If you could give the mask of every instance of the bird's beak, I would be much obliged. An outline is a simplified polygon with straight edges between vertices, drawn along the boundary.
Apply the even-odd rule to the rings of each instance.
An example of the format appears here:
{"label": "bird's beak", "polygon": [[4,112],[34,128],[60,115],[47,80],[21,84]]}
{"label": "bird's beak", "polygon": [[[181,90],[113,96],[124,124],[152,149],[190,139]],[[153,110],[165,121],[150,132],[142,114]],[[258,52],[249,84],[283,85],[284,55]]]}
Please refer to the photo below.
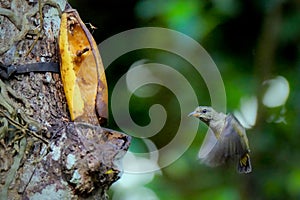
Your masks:
{"label": "bird's beak", "polygon": [[187,116],[191,117],[190,116],[198,117],[199,116],[198,112],[194,111],[192,112]]}

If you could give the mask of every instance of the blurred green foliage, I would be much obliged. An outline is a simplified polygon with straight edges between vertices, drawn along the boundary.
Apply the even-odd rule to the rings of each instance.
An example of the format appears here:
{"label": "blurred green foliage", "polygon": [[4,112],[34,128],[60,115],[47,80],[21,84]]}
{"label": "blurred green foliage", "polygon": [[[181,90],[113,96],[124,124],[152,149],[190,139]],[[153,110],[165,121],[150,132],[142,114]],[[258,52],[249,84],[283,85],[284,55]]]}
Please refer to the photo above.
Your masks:
{"label": "blurred green foliage", "polygon": [[[83,20],[90,23],[99,28],[93,32],[98,43],[119,32],[138,27],[151,26],[170,28],[186,34],[199,42],[209,53],[220,70],[226,89],[228,110],[232,111],[240,106],[240,98],[250,96],[258,96],[258,112],[256,125],[251,129],[247,131],[250,143],[253,172],[248,175],[240,175],[235,172],[235,165],[231,164],[216,168],[209,168],[200,164],[197,160],[197,154],[207,128],[200,123],[197,136],[183,156],[171,165],[162,169],[162,175],[158,175],[147,187],[151,188],[156,194],[159,199],[188,200],[205,199],[300,199],[300,147],[299,143],[300,97],[300,5],[299,1],[293,0],[282,1],[274,0],[261,1],[213,0],[202,1],[192,0],[183,1],[177,0],[161,1],[157,0],[111,1],[104,3],[92,0],[83,1],[73,0],[69,3],[78,10]],[[209,105],[210,101],[207,89],[201,77],[196,75],[187,62],[180,58],[162,51],[149,49],[135,51],[121,57],[112,64],[107,70],[107,77],[110,93],[117,81],[129,68],[133,62],[145,58],[173,66],[187,77],[197,92],[199,104]],[[150,106],[155,103],[163,104],[168,113],[168,117],[165,127],[155,136],[151,138],[159,148],[171,140],[180,120],[179,105],[174,95],[165,88],[161,87],[156,95],[147,99],[133,96],[130,106],[130,112],[133,119],[138,125],[145,125],[149,123],[148,111]],[[262,82],[279,75],[285,77],[289,83],[290,91],[286,104],[276,108],[268,108],[262,104],[261,99],[265,89]],[[287,123],[277,123],[273,120],[268,120],[272,115],[283,117]],[[131,147],[133,151],[142,151],[139,142],[136,138]],[[119,129],[114,121],[110,119],[110,128]],[[280,113],[284,108],[285,112]]]}

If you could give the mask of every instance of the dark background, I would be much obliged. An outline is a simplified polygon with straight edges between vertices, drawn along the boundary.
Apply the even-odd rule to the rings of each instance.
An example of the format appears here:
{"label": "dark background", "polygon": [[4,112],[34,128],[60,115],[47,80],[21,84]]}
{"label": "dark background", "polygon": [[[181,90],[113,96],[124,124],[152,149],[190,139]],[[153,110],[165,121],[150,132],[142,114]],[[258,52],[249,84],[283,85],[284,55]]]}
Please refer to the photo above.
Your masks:
{"label": "dark background", "polygon": [[[193,143],[183,156],[171,165],[163,169],[161,175],[157,175],[146,187],[155,193],[156,198],[177,200],[188,199],[300,199],[300,162],[299,131],[300,97],[299,93],[300,63],[300,2],[295,0],[286,1],[268,0],[264,1],[212,0],[198,1],[194,0],[182,1],[177,0],[163,1],[153,0],[119,1],[73,0],[69,2],[73,8],[77,9],[84,22],[93,24],[97,29],[93,33],[95,40],[99,43],[112,36],[123,31],[135,28],[151,26],[169,28],[184,33],[200,43],[208,52],[218,67],[223,79],[226,88],[227,102],[227,110],[232,111],[239,108],[241,98],[255,96],[258,100],[258,109],[255,125],[247,131],[250,143],[253,172],[248,175],[241,175],[236,173],[233,165],[217,168],[209,168],[200,164],[196,158],[198,151],[207,128],[202,123],[199,127],[198,134]],[[130,112],[133,119],[138,125],[146,125],[149,121],[148,110],[151,105],[160,102],[163,98],[163,103],[168,113],[168,120],[161,132],[155,136],[151,138],[158,148],[166,144],[176,130],[179,117],[179,104],[173,101],[174,95],[165,88],[161,87],[154,97],[145,99],[133,96],[130,105]],[[181,66],[181,73],[189,75],[190,71],[185,71],[184,61],[166,52],[148,49],[135,51],[122,56],[113,63],[106,71],[110,92],[119,79],[135,61],[145,58],[155,60],[163,56],[172,58],[172,63]],[[279,76],[283,77],[289,83],[288,97],[286,101],[274,108],[261,103],[267,88],[262,82]],[[197,82],[203,82],[200,77],[195,77],[191,74],[191,82],[197,93],[199,100],[205,104],[209,105],[210,101],[206,86]],[[138,139],[134,139],[131,147],[132,151],[139,151]],[[111,128],[118,129],[111,114],[110,123]],[[276,99],[283,92],[279,89],[272,96]],[[161,61],[168,64],[168,59]],[[168,133],[167,139],[164,133]]]}

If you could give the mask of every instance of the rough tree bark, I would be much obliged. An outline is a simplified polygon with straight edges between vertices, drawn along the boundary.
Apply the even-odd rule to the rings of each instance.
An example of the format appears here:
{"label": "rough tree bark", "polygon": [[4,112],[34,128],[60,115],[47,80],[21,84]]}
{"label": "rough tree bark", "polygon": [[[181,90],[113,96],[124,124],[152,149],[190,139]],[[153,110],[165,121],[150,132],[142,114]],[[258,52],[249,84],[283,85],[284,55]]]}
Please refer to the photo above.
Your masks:
{"label": "rough tree bark", "polygon": [[57,40],[60,21],[60,10],[64,10],[66,4],[65,0],[54,1],[44,0],[39,1],[11,0],[0,0],[0,125],[0,199],[107,199],[106,192],[110,185],[118,179],[120,170],[118,163],[129,147],[130,137],[122,133],[89,124],[70,122],[64,94],[59,74],[50,72],[34,72],[19,74],[13,73],[10,77],[10,70],[15,71],[13,65],[17,68],[24,64],[37,63],[37,67],[41,66],[41,62],[54,63],[58,62]]}

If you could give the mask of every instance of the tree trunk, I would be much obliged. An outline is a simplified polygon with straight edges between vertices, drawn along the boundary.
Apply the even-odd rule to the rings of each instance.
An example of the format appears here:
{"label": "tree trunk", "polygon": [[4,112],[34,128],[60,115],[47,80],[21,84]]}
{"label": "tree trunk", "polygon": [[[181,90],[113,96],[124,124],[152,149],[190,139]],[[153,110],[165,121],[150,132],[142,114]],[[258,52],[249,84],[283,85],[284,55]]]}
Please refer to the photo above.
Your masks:
{"label": "tree trunk", "polygon": [[[70,121],[60,76],[57,72],[58,54],[57,40],[60,22],[60,10],[64,10],[66,4],[65,0],[60,0],[56,3],[48,0],[43,1],[1,0],[0,5],[0,119],[0,199],[107,199],[106,192],[112,183],[118,179],[120,170],[117,164],[129,147],[130,137],[124,134],[98,126],[82,123],[75,123]],[[33,72],[26,73],[26,69]],[[27,64],[38,63],[31,65]]]}

